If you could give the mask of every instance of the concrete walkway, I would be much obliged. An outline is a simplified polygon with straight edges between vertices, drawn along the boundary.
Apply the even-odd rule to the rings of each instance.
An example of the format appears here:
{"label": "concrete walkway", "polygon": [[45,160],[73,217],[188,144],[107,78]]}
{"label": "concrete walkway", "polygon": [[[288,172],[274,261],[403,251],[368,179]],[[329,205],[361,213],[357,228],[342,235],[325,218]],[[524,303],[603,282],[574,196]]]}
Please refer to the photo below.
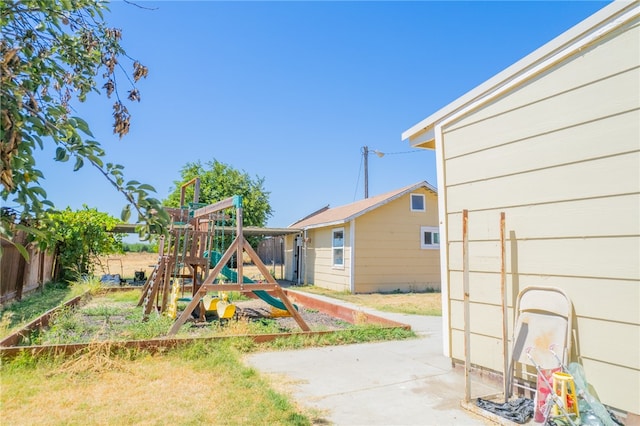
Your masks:
{"label": "concrete walkway", "polygon": [[[420,338],[405,340],[252,354],[245,359],[248,364],[263,373],[277,376],[286,383],[290,383],[291,394],[301,405],[319,410],[328,424],[341,425],[484,425],[493,423],[462,408],[460,404],[464,396],[464,371],[460,368],[452,369],[450,360],[442,355],[442,321],[440,317],[434,317],[386,313],[319,296],[313,296],[410,325]],[[481,396],[499,392],[495,387],[473,380],[472,385],[473,396]]]}

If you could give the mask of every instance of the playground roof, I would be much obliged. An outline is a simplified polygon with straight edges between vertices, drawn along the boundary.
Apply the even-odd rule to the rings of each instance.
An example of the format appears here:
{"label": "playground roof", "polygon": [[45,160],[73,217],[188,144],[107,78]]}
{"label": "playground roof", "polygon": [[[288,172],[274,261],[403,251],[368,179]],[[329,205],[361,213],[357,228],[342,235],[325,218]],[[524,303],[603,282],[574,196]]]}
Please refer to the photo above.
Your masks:
{"label": "playground roof", "polygon": [[[243,228],[243,234],[246,236],[278,236],[298,233],[302,230],[298,228],[267,228],[248,226]],[[112,232],[117,233],[138,233],[135,229],[136,225],[134,224],[123,223],[115,226]],[[235,227],[230,227],[225,227],[223,231],[231,233],[235,231]]]}

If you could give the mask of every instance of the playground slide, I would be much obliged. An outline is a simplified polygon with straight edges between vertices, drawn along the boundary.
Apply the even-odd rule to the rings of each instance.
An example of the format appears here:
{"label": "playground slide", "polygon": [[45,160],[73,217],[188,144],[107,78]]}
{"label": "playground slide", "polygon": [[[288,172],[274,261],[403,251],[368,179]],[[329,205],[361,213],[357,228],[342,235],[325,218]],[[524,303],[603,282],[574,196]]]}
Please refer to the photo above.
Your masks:
{"label": "playground slide", "polygon": [[[282,310],[287,310],[285,304],[279,299],[272,296],[264,290],[257,290],[252,292],[258,297],[270,305]],[[224,265],[220,272],[232,282],[238,282],[238,276],[236,272]],[[213,268],[223,256],[220,253],[212,250],[210,260],[210,267]],[[256,282],[247,277],[243,275],[243,283],[254,283]],[[205,252],[203,257],[209,257],[209,252]],[[297,311],[297,306],[294,306]]]}

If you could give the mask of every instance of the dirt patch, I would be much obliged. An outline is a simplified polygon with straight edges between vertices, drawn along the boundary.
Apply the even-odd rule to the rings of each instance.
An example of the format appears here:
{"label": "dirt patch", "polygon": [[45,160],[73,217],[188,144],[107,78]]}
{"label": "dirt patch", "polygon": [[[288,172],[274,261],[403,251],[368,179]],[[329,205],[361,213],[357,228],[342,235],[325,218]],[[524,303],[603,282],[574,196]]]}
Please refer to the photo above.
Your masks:
{"label": "dirt patch", "polygon": [[[238,318],[247,318],[254,321],[259,321],[266,318],[273,319],[277,324],[279,329],[284,332],[288,332],[299,331],[300,329],[295,319],[285,312],[271,306],[261,300],[253,300],[236,302]],[[302,318],[313,331],[328,331],[345,329],[353,326],[347,322],[329,315],[318,310],[305,308],[307,307],[298,306],[298,311]]]}

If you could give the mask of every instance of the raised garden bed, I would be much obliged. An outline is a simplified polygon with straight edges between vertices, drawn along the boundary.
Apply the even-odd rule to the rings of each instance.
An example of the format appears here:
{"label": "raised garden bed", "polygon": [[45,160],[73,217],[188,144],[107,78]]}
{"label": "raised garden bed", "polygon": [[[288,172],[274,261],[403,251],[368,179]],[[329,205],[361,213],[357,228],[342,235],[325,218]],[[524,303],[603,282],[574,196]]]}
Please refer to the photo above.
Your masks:
{"label": "raised garden bed", "polygon": [[[140,308],[135,307],[134,297],[124,302],[113,301],[111,293],[136,290],[136,288],[105,288],[105,296],[84,294],[46,313],[20,330],[0,341],[0,357],[12,357],[23,351],[28,351],[34,354],[49,353],[73,353],[94,344],[109,344],[113,348],[139,348],[151,351],[186,343],[196,339],[221,339],[240,336],[248,337],[259,343],[290,336],[338,333],[360,326],[373,325],[381,327],[411,329],[408,325],[391,321],[356,310],[322,301],[298,292],[284,290],[289,298],[299,307],[299,312],[312,331],[302,332],[291,317],[272,316],[270,306],[260,300],[243,300],[235,302],[237,314],[234,318],[222,321],[214,320],[206,323],[190,322],[184,325],[177,336],[165,337],[171,323],[170,319],[162,317],[153,318],[146,324],[142,324]],[[264,326],[255,326],[256,321]]]}

